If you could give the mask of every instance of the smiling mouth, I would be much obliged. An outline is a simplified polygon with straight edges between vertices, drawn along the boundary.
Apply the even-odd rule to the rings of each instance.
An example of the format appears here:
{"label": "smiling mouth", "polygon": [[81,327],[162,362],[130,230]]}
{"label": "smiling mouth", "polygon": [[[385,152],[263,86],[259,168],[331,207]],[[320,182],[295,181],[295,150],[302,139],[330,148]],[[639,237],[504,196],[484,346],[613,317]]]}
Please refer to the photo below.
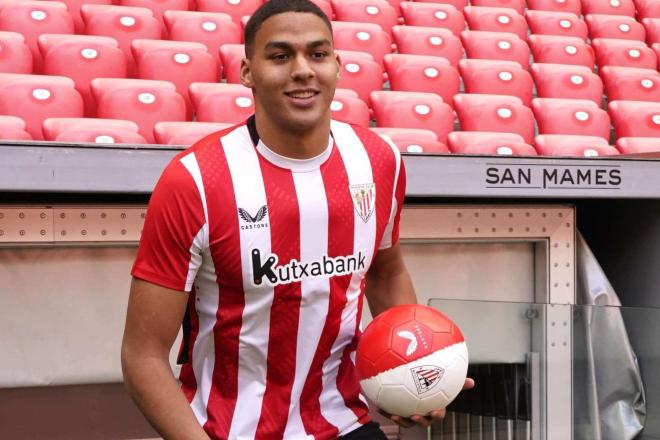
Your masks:
{"label": "smiling mouth", "polygon": [[297,99],[306,99],[311,98],[319,94],[321,92],[314,90],[303,90],[299,91],[285,92],[286,95],[292,98]]}

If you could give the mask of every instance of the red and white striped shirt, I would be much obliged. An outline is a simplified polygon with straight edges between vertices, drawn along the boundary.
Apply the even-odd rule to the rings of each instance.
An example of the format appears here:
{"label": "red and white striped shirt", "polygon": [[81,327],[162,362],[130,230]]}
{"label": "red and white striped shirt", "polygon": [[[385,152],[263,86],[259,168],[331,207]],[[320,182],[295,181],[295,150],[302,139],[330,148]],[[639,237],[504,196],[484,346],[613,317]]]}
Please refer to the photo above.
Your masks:
{"label": "red and white striped shirt", "polygon": [[368,409],[360,390],[353,357],[359,335],[365,276],[375,253],[398,241],[399,217],[405,190],[405,173],[398,150],[367,129],[333,121],[327,149],[314,159],[301,160],[288,159],[270,150],[259,140],[252,120],[207,137],[174,158],[160,178],[150,202],[137,256],[132,272],[133,276],[172,289],[193,292],[189,300],[190,331],[187,339],[188,361],[181,370],[182,388],[200,424],[213,439],[332,439],[352,431],[369,421]]}

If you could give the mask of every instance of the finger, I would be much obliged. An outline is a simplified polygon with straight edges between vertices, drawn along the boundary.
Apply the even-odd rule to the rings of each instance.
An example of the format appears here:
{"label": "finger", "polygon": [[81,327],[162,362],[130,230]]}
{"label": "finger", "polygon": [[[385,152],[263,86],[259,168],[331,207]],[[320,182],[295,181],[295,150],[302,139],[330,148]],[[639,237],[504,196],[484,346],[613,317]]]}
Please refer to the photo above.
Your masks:
{"label": "finger", "polygon": [[413,426],[413,422],[409,419],[394,415],[393,415],[389,418],[400,426],[405,428],[409,428]]}
{"label": "finger", "polygon": [[435,420],[439,420],[443,419],[446,415],[446,409],[439,409],[441,410],[436,410],[432,411],[429,415],[431,419]]}
{"label": "finger", "polygon": [[415,423],[416,423],[424,427],[429,427],[432,422],[429,418],[417,415],[413,415],[412,417],[411,415],[411,420]]}
{"label": "finger", "polygon": [[475,387],[475,383],[474,379],[467,377],[469,378],[466,378],[463,388],[463,390],[467,390],[471,389]]}

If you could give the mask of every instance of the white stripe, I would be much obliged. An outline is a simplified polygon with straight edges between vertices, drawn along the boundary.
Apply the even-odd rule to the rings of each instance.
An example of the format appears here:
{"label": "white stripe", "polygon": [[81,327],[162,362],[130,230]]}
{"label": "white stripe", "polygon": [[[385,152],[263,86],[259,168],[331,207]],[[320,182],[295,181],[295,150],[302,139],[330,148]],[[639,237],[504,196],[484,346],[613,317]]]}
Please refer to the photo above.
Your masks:
{"label": "white stripe", "polygon": [[394,154],[396,167],[395,168],[395,175],[392,194],[392,206],[389,219],[384,231],[383,236],[379,245],[379,249],[384,249],[392,246],[392,237],[394,222],[398,206],[396,195],[400,170],[401,160],[400,151],[392,142],[388,137],[384,137],[385,141],[389,144]]}
{"label": "white stripe", "polygon": [[[338,371],[344,349],[351,341],[355,334],[357,313],[360,296],[360,284],[366,272],[362,271],[353,274],[347,293],[347,303],[342,313],[339,333],[332,347],[330,355],[323,367],[323,388],[320,399],[323,416],[331,423],[338,427],[340,436],[359,426],[352,410],[345,405],[336,383]],[[335,141],[344,163],[350,184],[374,183],[370,161],[364,146],[354,131],[348,124],[332,121],[332,131]],[[354,246],[353,253],[363,252],[367,256],[366,267],[370,266],[373,255],[376,231],[376,215],[370,216],[367,222],[363,221],[359,214],[354,209]],[[376,196],[373,203],[378,201],[378,188],[376,188]]]}
{"label": "white stripe", "polygon": [[[259,249],[263,259],[271,253],[270,228],[245,229],[240,229],[240,245],[245,303],[242,324],[239,337],[238,382],[238,395],[229,434],[229,439],[244,438],[254,438],[261,412],[265,387],[268,344],[270,325],[270,312],[273,299],[273,288],[264,283],[260,288],[252,285],[251,254],[252,249]],[[267,203],[263,180],[256,151],[250,139],[247,127],[243,126],[226,135],[221,139],[232,179],[237,206],[247,211],[253,216]],[[269,214],[263,221],[269,224]],[[243,220],[239,218],[239,224],[243,224]]]}
{"label": "white stripe", "polygon": [[[311,439],[315,437],[306,435],[300,412],[300,395],[320,339],[328,309],[330,285],[328,277],[304,278],[301,282],[301,303],[297,338],[295,379],[292,387],[289,417],[283,438]],[[300,212],[300,261],[319,261],[327,254],[328,244],[328,207],[323,180],[320,170],[309,172],[294,172],[293,176]]]}
{"label": "white stripe", "polygon": [[197,187],[202,203],[204,214],[205,222],[193,241],[190,250],[191,258],[185,284],[185,290],[190,291],[192,287],[197,271],[202,263],[202,251],[208,247],[208,213],[204,187],[198,163],[193,152],[180,159],[180,161],[191,175]]}

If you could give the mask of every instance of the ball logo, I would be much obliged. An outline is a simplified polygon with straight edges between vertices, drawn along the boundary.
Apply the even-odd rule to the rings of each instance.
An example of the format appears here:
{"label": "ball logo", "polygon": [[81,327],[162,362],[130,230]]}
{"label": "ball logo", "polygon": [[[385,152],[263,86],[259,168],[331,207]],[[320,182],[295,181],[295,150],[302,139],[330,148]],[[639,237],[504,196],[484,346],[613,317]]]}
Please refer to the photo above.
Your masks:
{"label": "ball logo", "polygon": [[410,341],[408,346],[406,350],[406,354],[407,356],[411,356],[416,350],[418,346],[417,338],[416,337],[412,332],[405,330],[397,332],[397,336],[398,336],[402,338],[407,339]]}
{"label": "ball logo", "polygon": [[410,369],[419,394],[422,394],[432,389],[442,378],[444,374],[444,369],[436,366],[424,365]]}

